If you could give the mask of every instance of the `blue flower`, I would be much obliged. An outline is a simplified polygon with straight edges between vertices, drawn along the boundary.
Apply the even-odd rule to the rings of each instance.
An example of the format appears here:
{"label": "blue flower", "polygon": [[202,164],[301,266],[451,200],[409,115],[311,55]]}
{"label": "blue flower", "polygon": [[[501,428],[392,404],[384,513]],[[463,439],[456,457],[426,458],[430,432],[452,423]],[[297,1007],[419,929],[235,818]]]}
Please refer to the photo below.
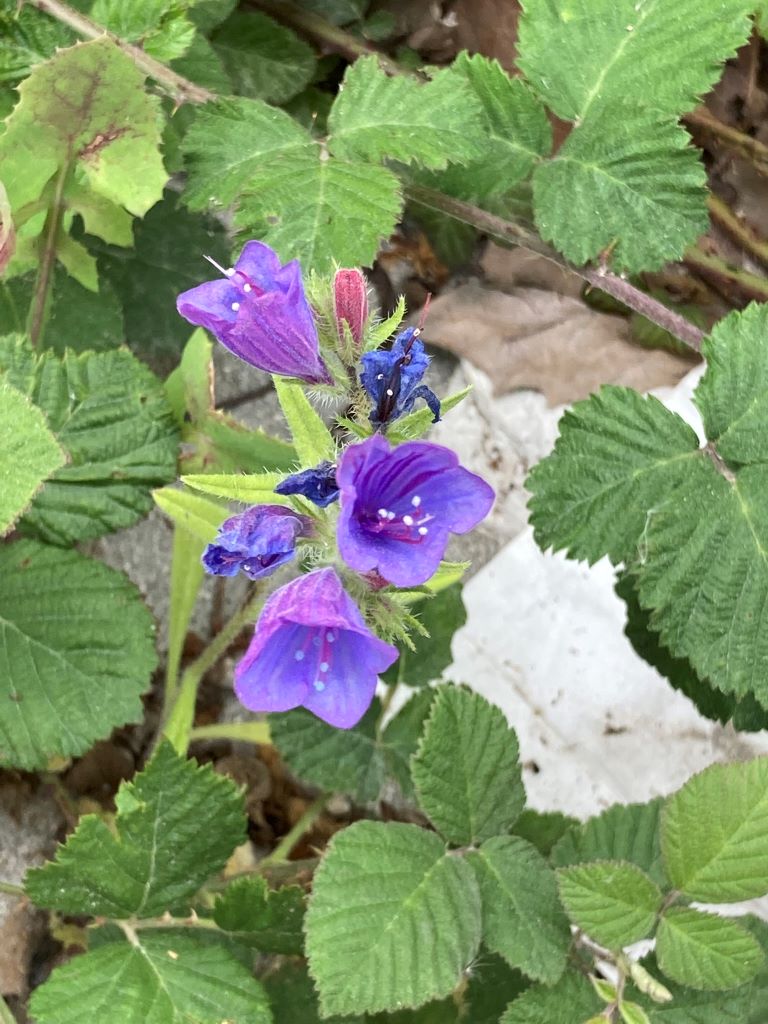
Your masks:
{"label": "blue flower", "polygon": [[390,350],[378,350],[364,354],[362,358],[363,370],[360,377],[362,385],[374,404],[369,419],[376,426],[382,426],[409,412],[418,398],[423,399],[433,414],[433,423],[440,420],[440,403],[433,391],[421,383],[430,361],[419,338],[420,328],[408,328],[397,336]]}
{"label": "blue flower", "polygon": [[399,657],[397,648],[381,640],[367,627],[357,606],[344,589],[334,569],[327,567],[299,577],[276,591],[265,604],[247,652],[235,669],[235,693],[245,707],[257,712],[277,712],[303,706],[330,725],[341,728],[352,728],[371,705],[378,677]]}
{"label": "blue flower", "polygon": [[425,583],[435,573],[444,554],[450,533],[462,534],[474,528],[490,511],[494,498],[494,491],[484,480],[460,466],[456,454],[447,448],[426,442],[406,442],[393,449],[383,436],[376,434],[363,442],[346,447],[337,467],[337,479],[341,492],[341,510],[337,530],[339,550],[346,564],[364,575],[375,569],[381,577],[397,586],[408,587]]}
{"label": "blue flower", "polygon": [[276,494],[285,495],[302,495],[320,507],[326,507],[338,498],[339,492],[335,477],[335,467],[330,461],[323,461],[317,466],[292,475],[279,483],[274,489]]}
{"label": "blue flower", "polygon": [[299,263],[294,260],[282,267],[278,255],[268,246],[258,241],[250,241],[245,246],[234,268],[221,271],[225,278],[204,283],[179,295],[177,301],[177,310],[187,320],[212,332],[223,345],[244,361],[265,371],[314,383],[332,383],[332,379],[319,353],[319,340],[312,313],[304,293]]}
{"label": "blue flower", "polygon": [[226,520],[220,528],[215,542],[207,545],[202,557],[203,566],[210,575],[235,576],[241,571],[252,580],[267,576],[294,557],[297,538],[312,535],[312,522],[308,517],[302,516],[284,507],[275,505],[264,505],[253,507]]}

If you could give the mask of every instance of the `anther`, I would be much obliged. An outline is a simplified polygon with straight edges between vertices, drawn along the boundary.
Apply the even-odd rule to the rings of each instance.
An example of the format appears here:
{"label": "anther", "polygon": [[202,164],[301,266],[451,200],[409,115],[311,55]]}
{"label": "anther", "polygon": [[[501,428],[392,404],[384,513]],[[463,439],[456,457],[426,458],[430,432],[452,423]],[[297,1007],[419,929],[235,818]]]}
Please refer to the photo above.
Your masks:
{"label": "anther", "polygon": [[323,691],[325,688],[325,684],[320,680],[316,680],[313,685],[315,689],[319,692]]}
{"label": "anther", "polygon": [[238,302],[232,302],[231,307],[232,311],[237,312],[239,311],[240,305]]}
{"label": "anther", "polygon": [[296,661],[302,661],[304,658],[304,652],[301,650],[297,650],[294,656]]}
{"label": "anther", "polygon": [[421,499],[419,495],[414,495],[411,500],[411,503],[414,508],[418,508],[421,503]]}
{"label": "anther", "polygon": [[249,283],[245,283],[243,286],[243,292],[248,293],[252,291],[252,287]]}
{"label": "anther", "polygon": [[325,662],[322,662],[319,667],[320,672],[327,672],[329,668],[329,663]]}
{"label": "anther", "polygon": [[418,531],[419,535],[424,536],[428,534],[428,528],[424,526],[420,527],[419,527]]}
{"label": "anther", "polygon": [[407,527],[413,526],[414,522],[413,518],[409,515],[403,515],[403,522]]}

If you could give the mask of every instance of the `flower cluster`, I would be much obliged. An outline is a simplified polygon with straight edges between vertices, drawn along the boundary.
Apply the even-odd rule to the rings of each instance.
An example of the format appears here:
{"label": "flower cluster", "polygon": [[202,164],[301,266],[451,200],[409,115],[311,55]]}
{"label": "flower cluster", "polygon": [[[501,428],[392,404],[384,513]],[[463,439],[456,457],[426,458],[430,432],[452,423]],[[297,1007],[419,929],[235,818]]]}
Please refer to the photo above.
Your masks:
{"label": "flower cluster", "polygon": [[[398,657],[398,649],[374,635],[338,573],[349,574],[372,592],[391,587],[411,588],[426,583],[438,569],[451,534],[463,534],[478,524],[490,511],[495,496],[486,482],[461,466],[453,450],[424,441],[409,441],[393,446],[383,434],[391,422],[411,411],[417,399],[424,399],[436,422],[440,417],[440,401],[422,381],[430,362],[416,327],[401,331],[390,348],[363,352],[368,319],[367,290],[360,271],[340,269],[334,281],[333,326],[339,359],[360,358],[360,384],[372,403],[368,418],[375,431],[369,437],[343,447],[335,464],[327,461],[290,475],[274,489],[281,496],[302,496],[323,510],[339,502],[339,511],[315,514],[335,517],[339,571],[330,564],[306,573],[276,590],[266,602],[247,652],[236,670],[236,692],[243,705],[257,712],[285,711],[302,705],[331,725],[348,729],[357,723],[371,703],[378,676]],[[295,261],[282,267],[275,252],[259,242],[248,242],[233,269],[222,271],[223,279],[204,284],[179,296],[178,309],[190,322],[207,327],[231,351],[256,367],[313,384],[334,385],[320,349],[320,338]],[[262,505],[227,519],[203,556],[204,567],[212,574],[233,576],[241,571],[252,580],[267,576],[295,557],[299,542],[318,543],[313,517],[280,505]],[[327,561],[337,560],[332,552],[324,552]]]}

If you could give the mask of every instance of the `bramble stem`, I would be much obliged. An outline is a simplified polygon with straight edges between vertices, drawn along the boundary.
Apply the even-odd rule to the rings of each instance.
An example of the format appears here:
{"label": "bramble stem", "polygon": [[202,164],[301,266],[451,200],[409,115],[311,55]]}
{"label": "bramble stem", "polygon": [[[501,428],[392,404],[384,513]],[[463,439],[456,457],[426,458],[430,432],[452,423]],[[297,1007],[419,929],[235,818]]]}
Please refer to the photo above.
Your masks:
{"label": "bramble stem", "polygon": [[13,896],[22,897],[25,895],[25,891],[22,886],[12,883],[4,881],[0,881],[0,893]]}
{"label": "bramble stem", "polygon": [[[489,213],[476,206],[420,186],[410,185],[405,190],[411,200],[439,211],[471,225],[486,233],[538,253],[565,269],[572,270],[591,285],[607,293],[671,333],[696,351],[700,351],[704,332],[683,317],[608,270],[572,266],[536,235],[522,226]],[[388,71],[401,73],[402,69],[384,56],[313,14],[281,0],[257,0],[257,6],[317,39],[354,57],[373,52]],[[150,76],[180,102],[205,102],[216,98],[215,94],[194,84],[145,54],[142,50],[107,33]],[[59,0],[28,0],[31,4],[66,24],[87,38],[95,38],[103,34],[103,29]],[[763,295],[768,298],[768,280]]]}
{"label": "bramble stem", "polygon": [[683,120],[688,126],[701,129],[716,137],[724,147],[741,155],[750,160],[761,173],[768,173],[768,147],[757,139],[721,121],[705,107],[700,108],[684,116]]}
{"label": "bramble stem", "polygon": [[768,301],[768,279],[733,267],[726,263],[718,257],[706,253],[696,246],[687,249],[683,261],[690,268],[701,273],[706,277],[724,286],[733,285],[747,297],[761,301]]}
{"label": "bramble stem", "polygon": [[487,212],[476,206],[421,186],[407,185],[406,195],[413,201],[445,213],[486,233],[535,252],[564,269],[572,271],[592,286],[608,294],[669,332],[698,352],[705,333],[682,316],[642,291],[620,276],[608,270],[573,266],[545,243],[536,235],[520,225]]}
{"label": "bramble stem", "polygon": [[154,79],[180,104],[186,102],[204,103],[217,98],[215,94],[179,75],[162,63],[154,59],[139,47],[124,41],[75,9],[57,0],[27,0],[30,5],[51,16],[72,29],[79,35],[86,39],[95,39],[107,35],[128,55],[145,74]]}
{"label": "bramble stem", "polygon": [[215,637],[197,659],[188,666],[183,673],[178,690],[163,731],[163,735],[170,740],[179,754],[185,755],[190,739],[199,684],[207,672],[224,655],[244,627],[252,622],[264,599],[264,593],[258,592],[240,608]]}
{"label": "bramble stem", "polygon": [[323,44],[332,50],[351,60],[363,56],[374,55],[383,69],[392,74],[402,74],[404,69],[374,47],[340,28],[327,22],[321,16],[306,10],[287,0],[252,0],[252,5],[277,20]]}
{"label": "bramble stem", "polygon": [[280,841],[271,853],[259,862],[259,870],[268,866],[288,862],[290,853],[304,835],[309,832],[315,822],[323,813],[327,799],[327,794],[323,794],[310,804],[298,820]]}
{"label": "bramble stem", "polygon": [[750,225],[741,219],[715,194],[709,194],[707,202],[712,219],[722,227],[744,250],[764,265],[768,266],[768,243],[761,239]]}

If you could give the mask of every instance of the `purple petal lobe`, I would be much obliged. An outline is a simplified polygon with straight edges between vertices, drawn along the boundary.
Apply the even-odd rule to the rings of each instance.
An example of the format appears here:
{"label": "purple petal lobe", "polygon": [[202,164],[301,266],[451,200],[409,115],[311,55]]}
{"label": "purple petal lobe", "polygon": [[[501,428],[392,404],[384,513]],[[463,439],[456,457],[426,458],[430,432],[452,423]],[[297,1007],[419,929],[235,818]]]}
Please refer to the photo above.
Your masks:
{"label": "purple petal lobe", "polygon": [[325,568],[300,577],[274,593],[266,603],[258,622],[248,651],[236,669],[236,693],[245,706],[255,711],[277,711],[303,705],[330,725],[349,729],[362,717],[372,700],[378,675],[396,661],[398,650],[375,636],[366,625],[358,608],[346,592],[334,570]]}
{"label": "purple petal lobe", "polygon": [[430,363],[422,342],[418,338],[419,328],[408,328],[397,336],[390,350],[378,350],[364,354],[362,358],[363,370],[360,377],[362,385],[373,402],[373,408],[369,418],[374,425],[381,426],[409,412],[418,398],[425,400],[433,414],[433,423],[440,420],[440,402],[431,390],[420,383]]}
{"label": "purple petal lobe", "polygon": [[424,442],[408,442],[393,449],[381,435],[375,435],[360,444],[349,446],[342,455],[336,475],[341,494],[341,510],[337,532],[340,552],[346,563],[362,574],[376,569],[381,576],[398,586],[414,586],[425,582],[436,572],[451,533],[465,533],[488,515],[494,499],[493,491],[485,481],[461,467],[454,452],[444,447]]}
{"label": "purple petal lobe", "polygon": [[227,519],[220,528],[215,542],[207,546],[203,554],[202,561],[207,572],[214,575],[234,576],[240,571],[253,580],[269,575],[281,565],[294,558],[297,538],[311,535],[313,528],[311,520],[281,506],[253,506],[245,512]]}

